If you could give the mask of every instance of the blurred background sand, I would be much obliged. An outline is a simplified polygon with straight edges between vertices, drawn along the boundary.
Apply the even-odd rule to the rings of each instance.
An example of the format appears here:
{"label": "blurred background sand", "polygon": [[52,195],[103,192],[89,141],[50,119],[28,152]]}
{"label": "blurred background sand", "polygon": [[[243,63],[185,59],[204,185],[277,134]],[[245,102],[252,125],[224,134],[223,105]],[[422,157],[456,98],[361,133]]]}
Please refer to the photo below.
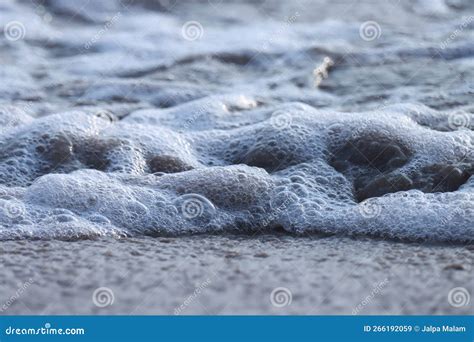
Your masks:
{"label": "blurred background sand", "polygon": [[[361,238],[357,239],[334,237],[294,237],[276,234],[251,236],[198,236],[174,238],[150,238],[67,242],[55,241],[18,241],[2,242],[0,249],[0,260],[2,275],[0,286],[0,305],[23,287],[24,291],[3,314],[285,314],[360,314],[471,314],[473,308],[472,303],[457,308],[449,304],[448,295],[451,289],[462,286],[473,294],[472,269],[474,254],[474,246],[448,246],[398,243]],[[94,290],[106,286],[113,294],[113,304],[98,308],[92,300]],[[291,303],[286,299],[281,302],[282,307],[272,306],[271,293],[277,287],[287,288],[291,294]]]}

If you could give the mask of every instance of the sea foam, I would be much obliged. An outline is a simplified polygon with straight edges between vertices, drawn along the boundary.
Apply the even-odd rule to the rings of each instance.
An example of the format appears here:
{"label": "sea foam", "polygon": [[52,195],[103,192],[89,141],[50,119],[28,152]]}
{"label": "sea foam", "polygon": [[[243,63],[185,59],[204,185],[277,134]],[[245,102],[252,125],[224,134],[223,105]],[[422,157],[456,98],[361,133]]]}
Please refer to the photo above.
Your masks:
{"label": "sea foam", "polygon": [[[434,112],[422,106],[408,105],[361,113],[343,113],[319,110],[300,103],[287,104],[266,110],[248,109],[237,117],[222,111],[222,103],[235,105],[252,103],[251,98],[240,97],[208,98],[188,103],[182,108],[135,112],[119,122],[85,112],[64,113],[31,120],[8,129],[1,137],[2,161],[0,168],[2,218],[1,238],[25,237],[42,238],[50,237],[67,239],[107,234],[119,235],[208,233],[232,231],[263,232],[278,228],[301,234],[312,232],[359,234],[414,240],[467,241],[472,239],[474,206],[472,131],[467,129],[449,131],[449,115],[436,112],[436,130],[419,124]],[[193,129],[182,130],[190,116],[205,102],[213,102]]]}
{"label": "sea foam", "polygon": [[[5,33],[1,39],[0,130],[0,239],[85,239],[100,236],[180,235],[184,234],[240,232],[250,234],[280,230],[295,234],[324,234],[361,235],[409,241],[472,242],[474,238],[474,120],[472,102],[473,57],[471,24],[464,25],[452,42],[438,44],[457,27],[461,8],[443,7],[436,22],[424,16],[432,10],[422,5],[393,7],[398,14],[384,17],[385,11],[376,9],[382,30],[373,40],[362,37],[357,16],[344,22],[336,6],[323,6],[329,19],[318,17],[318,11],[302,11],[282,2],[272,9],[288,19],[264,18],[251,5],[241,5],[247,16],[234,15],[234,10],[199,14],[203,24],[182,17],[178,11],[145,1],[86,3],[93,8],[76,15],[74,2],[55,0],[38,9],[22,3],[3,3],[0,19],[21,21],[26,32],[15,41]],[[395,17],[409,16],[412,33],[408,36],[390,21]],[[313,69],[328,59],[333,63],[314,88]],[[200,30],[196,38],[184,30],[192,23]],[[54,16],[53,22],[44,21],[46,11]]]}

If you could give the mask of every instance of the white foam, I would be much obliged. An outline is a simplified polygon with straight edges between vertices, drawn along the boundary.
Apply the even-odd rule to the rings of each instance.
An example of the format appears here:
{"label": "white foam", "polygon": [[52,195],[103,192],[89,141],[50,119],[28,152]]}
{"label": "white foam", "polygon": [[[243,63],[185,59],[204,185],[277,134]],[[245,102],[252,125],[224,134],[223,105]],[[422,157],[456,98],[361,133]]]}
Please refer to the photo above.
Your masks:
{"label": "white foam", "polygon": [[[86,113],[74,112],[45,117],[15,128],[16,135],[6,136],[4,144],[19,145],[16,149],[3,150],[14,163],[2,163],[2,181],[10,186],[23,185],[21,193],[3,195],[2,238],[13,238],[18,236],[71,238],[107,234],[173,234],[243,230],[248,231],[270,230],[278,226],[296,233],[319,232],[372,235],[413,240],[462,241],[472,240],[474,205],[473,187],[466,184],[459,190],[446,193],[424,193],[418,190],[402,191],[357,203],[350,175],[339,172],[331,165],[331,155],[336,156],[345,142],[360,139],[365,145],[387,138],[407,148],[410,154],[408,162],[391,173],[404,172],[411,177],[418,172],[424,178],[423,169],[429,165],[472,163],[465,155],[473,150],[462,144],[474,135],[470,130],[441,132],[421,126],[399,108],[386,112],[342,113],[316,110],[303,104],[286,105],[278,109],[269,111],[254,109],[261,118],[261,122],[220,130],[202,127],[196,132],[191,129],[180,133],[165,127],[168,121],[172,127],[200,108],[200,101],[185,106],[186,111],[166,110],[158,113],[154,124],[150,124],[154,113],[149,111],[137,112],[129,119],[114,123]],[[199,115],[211,115],[213,125],[219,126],[228,120],[222,113],[222,99],[209,98],[213,105]],[[85,161],[94,157],[103,164],[95,164],[98,170],[92,170]],[[239,115],[245,123],[253,114],[251,109]],[[151,171],[150,160],[157,156],[169,156],[159,160]],[[60,144],[54,144],[58,136],[64,137]],[[276,121],[275,116],[285,116]]]}
{"label": "white foam", "polygon": [[[117,0],[100,3],[87,2],[84,14],[69,18],[84,1],[53,0],[38,8],[10,1],[1,5],[0,19],[15,18],[25,25],[25,37],[14,42],[1,35],[2,81],[0,88],[0,239],[43,238],[74,239],[108,235],[174,235],[194,233],[263,232],[281,229],[297,234],[325,233],[427,241],[466,242],[474,241],[474,121],[472,102],[472,30],[467,26],[442,48],[437,39],[449,38],[459,12],[441,2],[429,6],[426,0],[403,6],[361,4],[354,13],[344,11],[330,0],[317,11],[300,11],[290,2],[281,2],[272,8],[278,16],[264,17],[250,5],[224,3],[220,6],[238,6],[247,15],[238,15],[232,11],[204,11],[199,5],[179,3],[190,11],[166,10],[145,0],[129,6]],[[368,10],[376,11],[381,30],[374,41],[361,36],[360,28]],[[192,41],[182,30],[196,9],[203,16],[201,38]],[[335,64],[315,90],[312,72],[328,55]],[[431,11],[447,20],[429,20]],[[54,15],[54,21],[47,20],[49,11]]]}

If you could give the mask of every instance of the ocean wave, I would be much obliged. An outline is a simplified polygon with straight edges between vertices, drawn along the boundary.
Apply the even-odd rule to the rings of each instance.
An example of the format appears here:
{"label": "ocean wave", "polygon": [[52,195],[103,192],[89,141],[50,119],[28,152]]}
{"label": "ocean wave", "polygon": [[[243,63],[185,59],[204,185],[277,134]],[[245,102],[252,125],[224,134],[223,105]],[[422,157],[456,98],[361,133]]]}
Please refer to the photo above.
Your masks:
{"label": "ocean wave", "polygon": [[[474,242],[474,119],[472,103],[472,25],[467,23],[451,43],[444,38],[455,25],[454,15],[463,9],[446,7],[436,13],[442,20],[421,19],[433,10],[418,4],[414,13],[404,5],[396,9],[424,21],[426,36],[418,32],[411,37],[382,21],[374,37],[364,37],[360,21],[324,20],[312,24],[306,14],[281,4],[275,9],[286,14],[285,20],[260,22],[261,16],[253,12],[246,18],[227,18],[211,13],[195,25],[192,38],[178,12],[142,1],[134,5],[117,1],[105,2],[94,11],[85,11],[63,30],[60,24],[75,12],[72,2],[55,1],[41,8],[8,2],[1,17],[18,19],[26,24],[24,38],[14,39],[3,33],[1,58],[6,61],[0,93],[0,239],[84,239],[102,236],[178,235],[183,234],[239,232],[252,234],[280,230],[295,234],[329,234],[362,235],[410,241]],[[57,21],[45,21],[44,13],[52,13]]]}

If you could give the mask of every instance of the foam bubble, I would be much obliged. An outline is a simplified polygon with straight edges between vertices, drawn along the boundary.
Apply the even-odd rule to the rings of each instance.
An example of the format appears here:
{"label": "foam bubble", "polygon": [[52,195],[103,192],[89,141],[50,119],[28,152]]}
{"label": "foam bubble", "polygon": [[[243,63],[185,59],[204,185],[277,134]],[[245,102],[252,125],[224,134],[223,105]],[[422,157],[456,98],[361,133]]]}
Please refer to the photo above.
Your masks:
{"label": "foam bubble", "polygon": [[[3,195],[2,238],[49,237],[72,238],[100,235],[180,234],[202,232],[243,231],[267,231],[277,227],[296,233],[316,232],[370,235],[411,240],[468,241],[472,239],[473,198],[472,183],[473,162],[470,147],[461,143],[474,134],[469,130],[442,132],[419,125],[409,114],[399,110],[348,114],[316,110],[308,106],[296,104],[283,106],[293,123],[283,130],[272,125],[272,110],[256,110],[261,121],[222,130],[208,129],[178,133],[165,125],[136,123],[140,116],[150,117],[148,112],[134,114],[134,119],[115,122],[81,112],[51,116],[25,123],[15,135],[7,135],[2,146],[2,183],[8,186],[22,186],[22,194]],[[162,119],[168,115],[176,117],[176,110],[158,114]],[[228,119],[213,116],[216,125]]]}
{"label": "foam bubble", "polygon": [[[101,2],[56,0],[47,2],[42,10],[54,14],[54,21],[44,19],[34,6],[9,2],[3,5],[0,17],[13,18],[24,24],[28,34],[16,43],[1,38],[3,64],[0,88],[0,239],[44,238],[75,239],[103,236],[178,235],[182,234],[240,232],[253,233],[280,230],[298,234],[319,233],[372,236],[413,241],[473,242],[474,216],[474,122],[472,101],[473,55],[469,23],[455,21],[470,10],[461,6],[430,6],[425,0],[404,6],[360,4],[357,11],[344,11],[332,2],[305,5],[304,12],[294,2],[272,3],[272,16],[264,16],[252,6],[221,3],[223,11],[209,11],[199,3],[203,36],[191,42],[181,36],[183,21],[176,13],[197,13],[194,2],[176,2],[176,10],[146,1],[131,3],[115,0]],[[368,41],[360,38],[360,28],[367,10],[374,14],[383,33]],[[331,72],[321,78],[316,89],[312,70],[331,59]],[[85,8],[82,14],[69,18],[77,6]],[[440,20],[428,20],[434,8]],[[75,25],[57,25],[72,19]],[[402,25],[395,18],[405,18]]]}

